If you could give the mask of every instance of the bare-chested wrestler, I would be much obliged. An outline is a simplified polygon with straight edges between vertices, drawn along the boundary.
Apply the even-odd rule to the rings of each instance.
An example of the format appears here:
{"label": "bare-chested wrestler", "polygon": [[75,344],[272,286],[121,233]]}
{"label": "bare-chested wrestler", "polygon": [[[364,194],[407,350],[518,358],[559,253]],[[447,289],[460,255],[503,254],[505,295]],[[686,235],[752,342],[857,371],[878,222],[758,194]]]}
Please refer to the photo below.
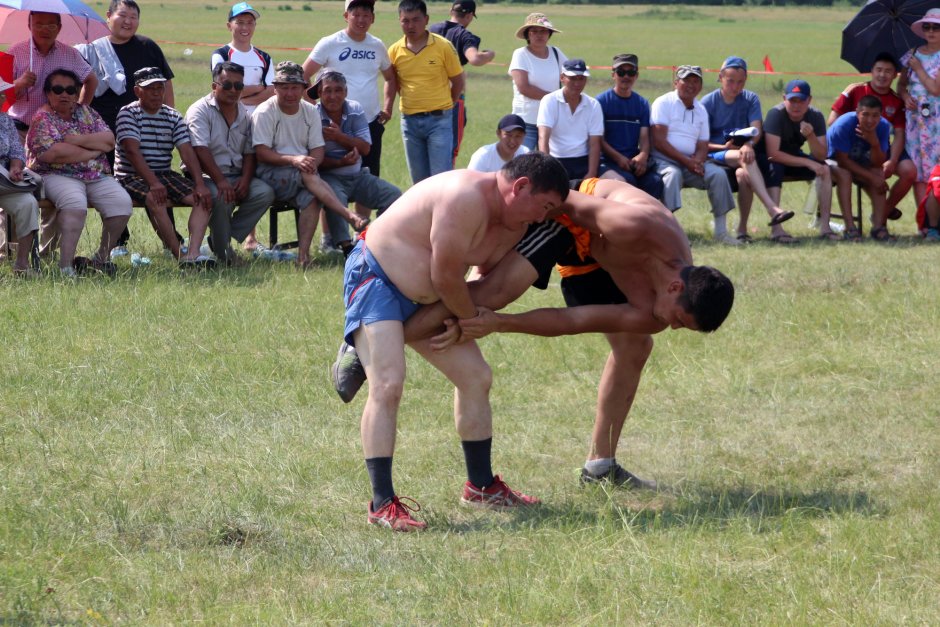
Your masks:
{"label": "bare-chested wrestler", "polygon": [[[368,508],[368,522],[400,531],[425,529],[426,523],[414,519],[409,512],[417,509],[402,503],[393,488],[391,471],[398,411],[405,377],[404,322],[421,306],[438,302],[458,320],[475,317],[478,313],[464,278],[471,265],[487,271],[517,244],[528,228],[561,205],[568,193],[565,170],[556,159],[535,152],[510,161],[496,174],[462,170],[439,174],[413,186],[382,215],[361,238],[346,262],[344,280],[346,310],[344,336],[347,343],[355,346],[371,385],[361,421],[363,451],[374,494]],[[461,501],[469,505],[502,509],[535,504],[539,500],[510,489],[491,469],[492,419],[488,395],[492,375],[475,342],[464,342],[442,352],[432,351],[428,339],[409,344],[456,385],[455,423],[462,442],[468,474]]]}
{"label": "bare-chested wrestler", "polygon": [[[519,297],[530,284],[545,290],[553,265],[560,262],[566,309],[544,309],[513,315],[483,313],[473,321],[448,322],[450,332],[431,340],[432,348],[441,350],[450,344],[458,332],[465,341],[493,331],[515,331],[550,336],[603,331],[611,347],[599,386],[591,448],[580,478],[587,484],[605,480],[617,486],[654,489],[656,483],[638,478],[616,462],[616,451],[620,434],[634,399],[642,371],[653,347],[652,335],[670,327],[710,332],[718,328],[732,309],[734,290],[730,280],[714,268],[693,266],[688,240],[674,217],[662,204],[627,184],[610,180],[588,179],[580,187],[589,193],[573,192],[563,206],[561,218],[531,227],[523,240],[490,271],[470,285],[473,301],[497,310]],[[433,331],[447,314],[438,305],[413,316],[406,328],[406,337],[422,337]],[[335,376],[336,382],[351,384],[354,376]]]}

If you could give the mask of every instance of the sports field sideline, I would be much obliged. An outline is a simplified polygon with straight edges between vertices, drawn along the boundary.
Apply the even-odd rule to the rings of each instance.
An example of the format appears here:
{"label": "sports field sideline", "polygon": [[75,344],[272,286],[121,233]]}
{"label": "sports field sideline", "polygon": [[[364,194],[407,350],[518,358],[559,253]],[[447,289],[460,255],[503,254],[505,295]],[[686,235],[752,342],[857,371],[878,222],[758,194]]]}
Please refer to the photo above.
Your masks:
{"label": "sports field sideline", "polygon": [[[743,251],[712,246],[707,211],[698,199],[678,215],[692,240],[695,260],[723,269],[738,287],[733,315],[714,336],[671,331],[659,335],[621,444],[621,458],[667,487],[656,496],[579,488],[576,475],[584,459],[606,344],[599,336],[545,339],[514,335],[488,337],[481,346],[494,371],[495,464],[547,503],[536,512],[497,516],[462,510],[457,502],[465,471],[452,421],[450,389],[442,377],[412,355],[399,428],[396,481],[402,493],[420,495],[431,530],[417,537],[392,536],[367,526],[358,426],[362,400],[343,406],[328,383],[341,325],[340,268],[326,259],[305,274],[275,263],[182,277],[161,254],[146,218],[134,216],[140,251],[155,258],[150,269],[123,268],[114,280],[16,282],[0,269],[0,623],[206,623],[775,624],[932,624],[940,613],[940,501],[934,365],[939,350],[937,252],[914,239],[910,204],[897,231],[907,236],[896,246],[831,246],[808,241],[793,249],[760,244]],[[565,33],[552,40],[568,54],[603,66],[615,52],[634,51],[645,66],[694,62],[713,68],[732,52],[756,63],[768,54],[777,70],[850,71],[838,58],[838,35],[854,9],[539,5]],[[255,41],[259,47],[306,47],[342,26],[340,3],[285,3],[253,2],[262,13]],[[140,33],[165,41],[225,43],[225,2],[145,4]],[[488,143],[512,92],[503,66],[470,70],[468,97],[471,119],[465,147]],[[483,5],[473,29],[504,63],[518,44],[511,36],[533,5]],[[181,109],[208,90],[208,47],[167,44]],[[405,183],[396,116],[387,133],[389,179]],[[827,109],[848,77],[811,78],[818,107]],[[389,44],[397,35],[393,3],[380,3],[374,32]],[[511,310],[562,304],[557,288],[527,294]],[[778,97],[777,76],[753,76],[749,84],[769,107]],[[665,72],[647,71],[637,90],[651,99],[668,89]],[[797,215],[794,234],[808,236],[810,215]],[[805,188],[784,195],[794,210],[802,208]],[[607,87],[601,71],[588,83],[589,94]],[[443,20],[445,4],[434,4],[430,18]]]}

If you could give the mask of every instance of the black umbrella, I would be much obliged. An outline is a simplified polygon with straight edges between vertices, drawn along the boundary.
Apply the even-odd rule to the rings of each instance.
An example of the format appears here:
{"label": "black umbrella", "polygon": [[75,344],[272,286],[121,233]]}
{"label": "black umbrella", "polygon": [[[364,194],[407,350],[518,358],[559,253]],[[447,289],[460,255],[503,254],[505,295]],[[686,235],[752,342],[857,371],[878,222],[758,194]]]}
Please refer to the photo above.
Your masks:
{"label": "black umbrella", "polygon": [[861,72],[869,72],[877,55],[883,52],[889,52],[898,59],[910,50],[926,42],[914,34],[910,27],[912,23],[923,17],[929,8],[940,8],[940,0],[870,0],[844,28],[842,34],[841,58],[848,62]]}

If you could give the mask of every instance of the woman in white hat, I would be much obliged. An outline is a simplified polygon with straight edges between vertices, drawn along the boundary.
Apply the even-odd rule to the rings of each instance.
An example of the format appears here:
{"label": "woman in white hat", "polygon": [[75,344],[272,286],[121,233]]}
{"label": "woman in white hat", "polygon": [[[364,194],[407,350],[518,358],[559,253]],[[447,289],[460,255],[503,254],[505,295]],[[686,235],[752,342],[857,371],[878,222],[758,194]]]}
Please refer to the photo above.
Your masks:
{"label": "woman in white hat", "polygon": [[514,51],[509,68],[509,73],[513,80],[513,90],[512,113],[521,116],[526,124],[526,136],[523,144],[531,150],[537,149],[538,137],[537,119],[539,106],[542,97],[559,88],[562,65],[567,58],[557,47],[547,44],[553,33],[560,33],[543,13],[531,13],[526,18],[524,23],[516,32],[516,37],[526,41],[527,45]]}
{"label": "woman in white hat", "polygon": [[910,51],[901,58],[901,64],[908,70],[901,74],[898,85],[899,95],[905,100],[907,107],[906,149],[917,169],[917,178],[915,184],[916,202],[920,203],[924,196],[931,169],[940,162],[940,9],[935,8],[927,11],[926,15],[911,26],[914,33],[926,40],[926,44]]}

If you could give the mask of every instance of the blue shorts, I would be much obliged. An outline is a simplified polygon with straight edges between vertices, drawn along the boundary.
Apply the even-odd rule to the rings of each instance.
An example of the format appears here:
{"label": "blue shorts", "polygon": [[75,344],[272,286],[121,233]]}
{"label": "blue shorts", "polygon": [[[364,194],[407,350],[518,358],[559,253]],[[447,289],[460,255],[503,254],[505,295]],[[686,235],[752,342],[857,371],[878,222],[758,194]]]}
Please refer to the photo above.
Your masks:
{"label": "blue shorts", "polygon": [[708,158],[712,160],[721,165],[726,165],[726,159],[727,149],[719,151],[708,153]]}
{"label": "blue shorts", "polygon": [[344,273],[344,300],[346,307],[345,317],[344,338],[348,345],[354,345],[353,333],[361,326],[381,321],[392,320],[403,322],[416,312],[421,305],[409,299],[393,285],[367,248],[364,240],[359,240],[347,258]]}

